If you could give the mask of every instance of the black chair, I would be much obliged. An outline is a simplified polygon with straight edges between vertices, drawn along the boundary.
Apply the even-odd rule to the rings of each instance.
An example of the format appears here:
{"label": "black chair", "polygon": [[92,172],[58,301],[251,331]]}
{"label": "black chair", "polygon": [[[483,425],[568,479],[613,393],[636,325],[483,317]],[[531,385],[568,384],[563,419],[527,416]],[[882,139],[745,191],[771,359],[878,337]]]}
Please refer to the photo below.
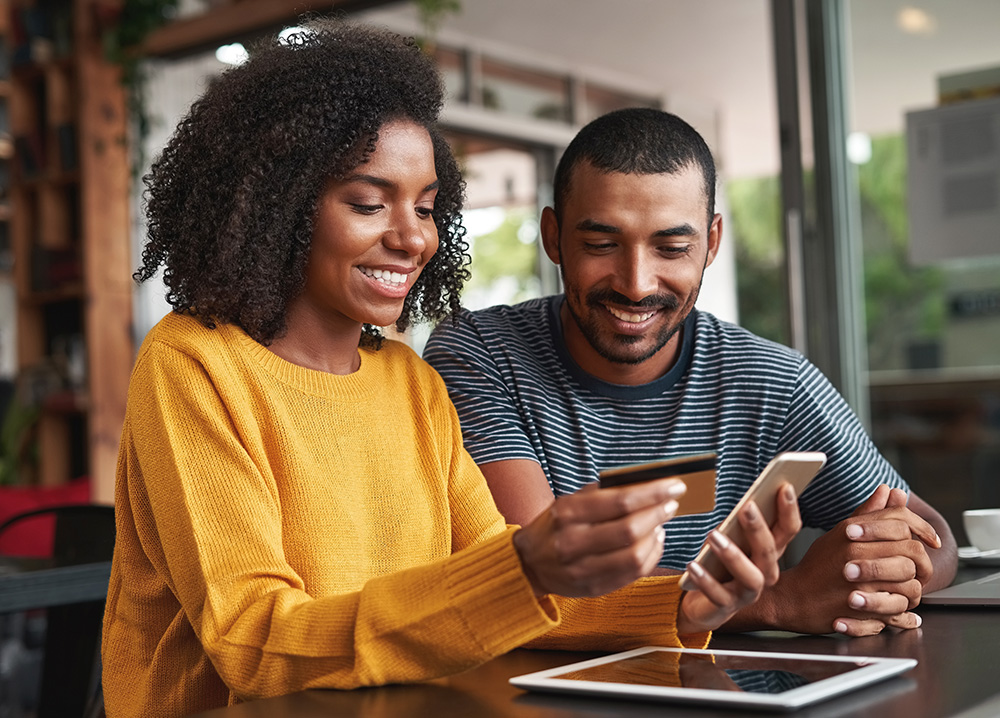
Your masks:
{"label": "black chair", "polygon": [[[100,688],[100,643],[104,606],[104,599],[51,607],[46,610],[46,623],[37,718],[66,718],[103,715],[103,700]],[[54,506],[21,513],[0,524],[0,534],[15,524],[50,515],[55,519],[52,560],[57,567],[111,561],[115,538],[114,508],[106,505],[83,504]]]}

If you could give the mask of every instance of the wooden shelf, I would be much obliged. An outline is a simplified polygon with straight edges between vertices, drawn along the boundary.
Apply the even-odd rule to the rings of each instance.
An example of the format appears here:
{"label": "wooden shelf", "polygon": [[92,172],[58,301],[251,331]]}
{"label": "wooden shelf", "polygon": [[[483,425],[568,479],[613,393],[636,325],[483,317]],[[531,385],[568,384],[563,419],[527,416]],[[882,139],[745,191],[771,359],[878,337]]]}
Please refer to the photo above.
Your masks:
{"label": "wooden shelf", "polygon": [[35,190],[47,186],[67,186],[79,184],[81,175],[79,171],[52,170],[37,176],[20,177],[18,181],[18,186],[24,189]]}
{"label": "wooden shelf", "polygon": [[34,81],[40,79],[53,72],[70,73],[74,70],[73,57],[58,57],[35,62],[20,63],[12,66],[11,75],[15,80],[28,81]]}
{"label": "wooden shelf", "polygon": [[19,296],[20,301],[25,305],[39,307],[60,302],[75,300],[82,300],[86,295],[86,291],[82,283],[72,283],[54,289],[42,291],[29,291]]}
{"label": "wooden shelf", "polygon": [[247,40],[278,29],[284,24],[293,23],[305,13],[330,13],[349,10],[353,12],[394,3],[399,0],[240,0],[239,2],[225,1],[214,4],[202,13],[180,18],[152,32],[140,48],[141,55],[157,57],[182,57],[237,40]]}
{"label": "wooden shelf", "polygon": [[[0,87],[11,123],[0,144],[0,154],[12,163],[7,216],[17,300],[17,356],[19,370],[25,378],[42,377],[38,439],[38,464],[30,470],[31,480],[42,485],[61,484],[83,473],[90,476],[95,500],[112,503],[117,451],[134,351],[131,339],[131,273],[129,200],[130,166],[126,144],[127,116],[119,68],[106,62],[91,0],[49,0],[43,5],[37,0],[0,0],[0,17],[15,19],[0,28],[9,50],[20,58]],[[36,62],[24,62],[31,39],[19,36],[28,28],[36,29],[57,16],[72,24],[70,35],[57,35],[54,24],[51,44],[67,51],[56,58],[36,55]],[[68,346],[74,346],[73,382],[64,356]],[[37,13],[29,24],[17,13]]]}
{"label": "wooden shelf", "polygon": [[47,413],[64,415],[86,413],[90,408],[89,397],[85,394],[77,392],[67,391],[62,391],[48,395],[42,404],[42,411]]}

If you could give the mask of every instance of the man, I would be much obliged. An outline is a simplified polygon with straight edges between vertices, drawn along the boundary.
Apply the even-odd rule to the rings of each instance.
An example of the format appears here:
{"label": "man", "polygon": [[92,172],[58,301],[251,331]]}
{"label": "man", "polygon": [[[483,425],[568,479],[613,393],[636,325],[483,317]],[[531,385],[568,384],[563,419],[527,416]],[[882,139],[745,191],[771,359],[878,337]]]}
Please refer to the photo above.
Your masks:
{"label": "man", "polygon": [[566,150],[555,173],[555,206],[542,211],[541,232],[546,255],[560,267],[566,294],[464,314],[457,325],[443,323],[429,341],[424,357],[443,375],[461,418],[466,445],[486,476],[500,510],[512,524],[530,521],[558,495],[574,492],[612,466],[712,450],[720,459],[714,512],[674,519],[666,525],[662,571],[680,572],[770,459],[786,450],[824,451],[829,463],[799,499],[804,523],[827,531],[757,604],[737,614],[726,626],[732,630],[780,628],[809,633],[876,634],[886,626],[919,627],[920,617],[910,612],[923,592],[949,584],[957,563],[955,541],[943,517],[911,491],[871,443],[855,415],[821,373],[801,355],[694,309],[705,268],[715,259],[722,236],[722,218],[714,213],[715,169],[710,150],[697,132],[674,115],[650,109],[625,109],[598,118],[581,131]]}

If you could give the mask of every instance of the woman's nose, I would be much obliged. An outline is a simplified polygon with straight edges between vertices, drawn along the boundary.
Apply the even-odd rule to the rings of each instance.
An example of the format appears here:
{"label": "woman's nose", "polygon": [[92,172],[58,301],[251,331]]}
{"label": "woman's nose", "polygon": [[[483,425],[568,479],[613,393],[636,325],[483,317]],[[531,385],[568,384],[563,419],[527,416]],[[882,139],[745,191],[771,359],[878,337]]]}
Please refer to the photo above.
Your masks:
{"label": "woman's nose", "polygon": [[436,250],[437,240],[437,231],[433,220],[419,217],[415,213],[403,211],[393,216],[393,226],[389,228],[384,241],[389,248],[406,252],[410,256],[422,255],[431,245]]}

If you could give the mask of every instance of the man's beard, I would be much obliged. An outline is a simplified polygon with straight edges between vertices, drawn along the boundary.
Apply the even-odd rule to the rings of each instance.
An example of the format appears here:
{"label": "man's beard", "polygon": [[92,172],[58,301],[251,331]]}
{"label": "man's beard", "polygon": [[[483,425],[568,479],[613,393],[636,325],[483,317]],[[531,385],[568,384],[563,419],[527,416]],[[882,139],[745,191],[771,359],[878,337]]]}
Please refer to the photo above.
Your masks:
{"label": "man's beard", "polygon": [[[679,331],[690,309],[673,324],[667,323],[660,327],[650,347],[638,354],[626,350],[646,339],[648,335],[609,334],[596,319],[589,321],[578,315],[571,301],[566,300],[567,308],[587,342],[604,359],[615,364],[636,365],[645,362],[662,349]],[[674,312],[681,306],[676,296],[667,294],[650,295],[637,302],[632,301],[623,295],[609,289],[591,291],[585,298],[585,305],[598,312],[606,312],[605,303],[640,313],[644,310],[663,310]],[[697,293],[697,289],[690,299],[689,306],[693,306]],[[567,285],[567,292],[573,291]]]}

